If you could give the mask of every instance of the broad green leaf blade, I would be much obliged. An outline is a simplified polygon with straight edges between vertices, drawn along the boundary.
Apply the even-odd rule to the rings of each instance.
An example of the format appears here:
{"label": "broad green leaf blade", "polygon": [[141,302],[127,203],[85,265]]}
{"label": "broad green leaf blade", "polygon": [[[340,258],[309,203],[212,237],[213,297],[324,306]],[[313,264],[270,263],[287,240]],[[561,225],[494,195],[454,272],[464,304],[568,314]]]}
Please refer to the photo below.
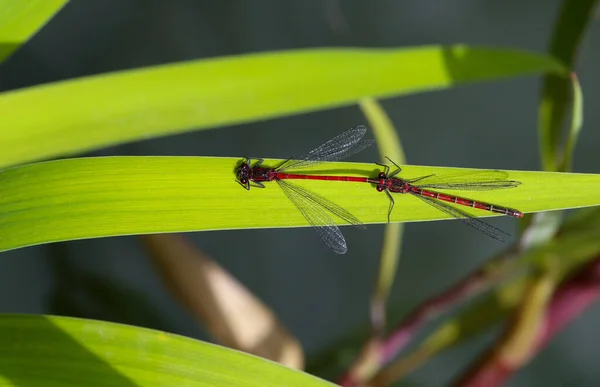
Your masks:
{"label": "broad green leaf blade", "polygon": [[69,0],[2,0],[0,3],[0,64],[8,57],[19,47],[28,40],[52,18]]}
{"label": "broad green leaf blade", "polygon": [[125,325],[92,320],[36,315],[0,315],[0,386],[56,387],[73,386],[117,386],[121,387],[154,386],[238,386],[242,387],[321,386],[334,386],[329,383],[305,373],[287,368],[275,363],[237,351],[172,334]]}
{"label": "broad green leaf blade", "polygon": [[[70,159],[44,162],[15,167],[0,172],[0,251],[36,244],[65,240],[120,235],[207,230],[308,226],[307,222],[275,183],[268,183],[266,188],[247,191],[235,182],[234,169],[242,159],[209,157],[130,157],[126,156]],[[600,205],[600,175],[539,172],[509,171],[509,178],[521,181],[521,187],[494,191],[460,192],[464,196],[530,212]],[[299,181],[295,182],[329,199],[348,210],[365,223],[383,223],[387,222],[388,198],[369,184],[325,181]],[[446,215],[411,196],[398,194],[392,221],[414,221],[447,219]],[[371,176],[378,171],[373,164],[353,163],[332,163],[324,167],[306,172],[356,171],[355,176]],[[432,174],[452,174],[469,172],[474,170],[455,168],[404,166],[402,176],[408,178]],[[482,216],[494,216],[488,212],[464,207],[467,212]],[[282,160],[265,160],[265,165],[276,165]]]}
{"label": "broad green leaf blade", "polygon": [[551,57],[525,51],[463,46],[426,46],[400,49],[319,49],[287,51],[243,55],[195,61],[95,76],[60,82],[0,94],[0,115],[2,119],[0,130],[0,167],[90,150],[113,144],[200,129],[204,129],[350,105],[365,97],[389,97],[451,87],[463,83],[545,73],[568,77],[565,67]]}
{"label": "broad green leaf blade", "polygon": [[[539,119],[538,131],[540,139],[540,154],[544,170],[551,171],[557,171],[560,166],[569,164],[570,154],[562,155],[563,150],[559,148],[562,137],[564,121],[569,105],[570,80],[562,76],[558,77],[553,74],[546,74],[544,78],[538,115]],[[563,0],[561,8],[550,45],[549,54],[561,61],[571,70],[575,70],[575,64],[580,43],[593,16],[597,5],[597,0],[587,0],[573,1]]]}

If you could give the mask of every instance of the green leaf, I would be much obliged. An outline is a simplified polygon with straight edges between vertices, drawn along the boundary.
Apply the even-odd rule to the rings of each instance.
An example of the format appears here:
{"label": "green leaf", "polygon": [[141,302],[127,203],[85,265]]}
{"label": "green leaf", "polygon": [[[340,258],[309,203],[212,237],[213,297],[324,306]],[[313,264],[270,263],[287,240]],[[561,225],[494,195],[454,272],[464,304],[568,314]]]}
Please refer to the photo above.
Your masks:
{"label": "green leaf", "polygon": [[258,387],[305,386],[333,386],[331,384],[312,376],[248,354],[176,335],[126,325],[82,319],[49,316],[17,315],[0,315],[0,386],[56,387],[61,386],[115,386],[124,387],[147,386],[254,386]]}
{"label": "green leaf", "polygon": [[[570,79],[563,77],[558,77],[553,74],[545,74],[543,85],[539,113],[539,125],[538,129],[540,140],[540,150],[543,169],[549,171],[556,171],[563,165],[567,167],[570,163],[570,154],[564,154],[559,144],[562,138],[564,119],[569,106],[569,99]],[[574,69],[578,51],[579,45],[592,18],[596,8],[597,0],[587,0],[573,1],[563,0],[563,4],[559,15],[550,45],[549,54],[566,64],[570,69]],[[577,114],[577,106],[574,106],[574,114]]]}
{"label": "green leaf", "polygon": [[26,42],[40,29],[66,4],[68,0],[2,0],[0,3],[0,63],[10,56],[16,49]]}
{"label": "green leaf", "polygon": [[464,83],[546,73],[567,77],[568,73],[562,64],[550,57],[531,52],[459,45],[455,46],[431,46],[397,49],[314,49],[251,54],[194,61],[89,77],[33,87],[0,94],[0,114],[2,121],[0,132],[0,167],[90,150],[114,144],[194,130],[211,128],[349,105],[365,97],[389,97],[452,87]]}
{"label": "green leaf", "polygon": [[[208,230],[308,226],[307,222],[275,183],[267,183],[267,188],[246,191],[236,183],[234,171],[242,159],[209,157],[126,157],[70,158],[68,159],[37,163],[6,169],[0,173],[0,251],[48,242],[119,235]],[[524,212],[532,212],[600,205],[600,175],[540,172],[509,171],[509,178],[523,182],[518,188],[479,192],[459,191],[462,196],[516,208]],[[346,208],[365,223],[383,223],[387,222],[388,198],[369,184],[325,181],[297,181],[298,185],[304,186]],[[392,220],[397,222],[447,219],[446,215],[411,196],[397,194]],[[321,169],[306,169],[308,173],[350,174],[367,178],[381,170],[373,164],[355,163],[331,163]],[[461,174],[476,170],[439,167],[404,166],[402,176],[408,178],[432,174]],[[464,207],[467,212],[482,216],[494,216],[488,212]],[[282,160],[265,160],[265,165],[276,165]]]}
{"label": "green leaf", "polygon": [[573,106],[569,131],[565,146],[564,154],[561,167],[560,168],[561,171],[570,171],[572,167],[573,154],[576,142],[583,126],[583,96],[578,79],[574,72],[571,77],[572,78],[573,96]]}

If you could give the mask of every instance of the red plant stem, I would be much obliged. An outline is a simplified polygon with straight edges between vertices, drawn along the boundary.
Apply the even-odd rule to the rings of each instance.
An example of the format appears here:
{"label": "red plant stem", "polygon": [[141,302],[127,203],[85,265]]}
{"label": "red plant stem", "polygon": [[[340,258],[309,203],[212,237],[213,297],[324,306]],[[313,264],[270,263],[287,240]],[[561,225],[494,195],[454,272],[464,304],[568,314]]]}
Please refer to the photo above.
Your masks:
{"label": "red plant stem", "polygon": [[584,266],[573,276],[562,284],[554,295],[546,313],[546,323],[541,328],[537,338],[535,350],[538,351],[544,347],[554,336],[568,324],[581,314],[594,302],[600,297],[600,257],[597,257],[595,260]]}
{"label": "red plant stem", "polygon": [[434,318],[448,309],[452,307],[468,296],[478,293],[489,284],[487,274],[479,269],[457,284],[446,291],[426,301],[410,313],[388,336],[381,348],[380,358],[382,362],[386,363],[390,361],[403,349],[413,336],[425,322]]}
{"label": "red plant stem", "polygon": [[[499,356],[499,351],[495,349],[490,350],[488,354],[453,385],[457,387],[491,387],[498,386],[505,382],[509,377],[526,364],[546,346],[554,336],[568,324],[583,313],[588,307],[600,297],[600,256],[581,268],[572,276],[563,282],[554,292],[541,317],[537,330],[526,355],[516,362],[511,354],[507,356]],[[501,348],[506,337],[505,335],[496,348]]]}
{"label": "red plant stem", "polygon": [[[338,379],[338,384],[344,387],[358,386],[367,380],[381,368],[392,360],[400,353],[415,334],[424,324],[469,297],[475,295],[502,278],[504,274],[508,272],[508,266],[503,264],[512,262],[508,259],[513,255],[509,253],[498,257],[491,262],[471,273],[458,283],[441,293],[426,301],[414,310],[393,329],[387,337],[371,340],[364,350],[362,354],[342,377]],[[364,369],[367,362],[370,364],[371,372],[365,373]]]}

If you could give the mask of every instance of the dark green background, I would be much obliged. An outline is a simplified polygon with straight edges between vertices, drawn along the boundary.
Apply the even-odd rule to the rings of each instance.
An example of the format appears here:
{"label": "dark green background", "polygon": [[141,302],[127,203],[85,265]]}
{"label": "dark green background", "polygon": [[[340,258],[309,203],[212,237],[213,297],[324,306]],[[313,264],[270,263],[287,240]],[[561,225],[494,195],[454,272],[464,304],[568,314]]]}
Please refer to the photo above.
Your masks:
{"label": "dark green background", "polygon": [[[329,46],[386,47],[460,43],[513,47],[545,52],[559,7],[558,1],[370,1],[309,0],[301,1],[234,1],[89,0],[70,2],[47,26],[0,67],[0,91],[93,74],[185,60],[268,50]],[[217,232],[189,234],[195,243],[227,268],[277,312],[285,324],[299,337],[310,359],[368,325],[368,300],[377,273],[383,226],[371,226],[365,231],[343,228],[350,250],[344,257],[331,253],[311,229]],[[135,237],[122,237],[40,246],[4,253],[0,262],[0,312],[54,313],[110,320],[151,327],[206,339],[201,327],[165,291]],[[402,138],[410,164],[533,170],[539,169],[537,137],[537,114],[540,80],[536,77],[468,86],[452,90],[391,99],[383,102]],[[123,145],[99,151],[92,155],[192,155],[285,157],[300,154],[352,126],[367,122],[356,106],[334,110]],[[392,316],[397,316],[455,281],[505,246],[455,222],[409,224],[406,230],[403,256],[391,300]],[[594,307],[559,336],[535,361],[509,381],[508,386],[597,386],[600,379],[598,335],[600,308]],[[585,126],[575,153],[574,172],[597,172],[600,117],[597,110],[599,76],[598,21],[594,21],[581,47],[581,62],[578,71],[586,102]],[[488,335],[480,341],[451,351],[411,376],[410,382],[423,386],[437,386],[449,380],[472,359],[473,351],[484,347],[494,336]],[[490,222],[514,234],[516,222],[509,219],[495,219]],[[358,161],[376,161],[378,156],[373,148],[353,158]]]}

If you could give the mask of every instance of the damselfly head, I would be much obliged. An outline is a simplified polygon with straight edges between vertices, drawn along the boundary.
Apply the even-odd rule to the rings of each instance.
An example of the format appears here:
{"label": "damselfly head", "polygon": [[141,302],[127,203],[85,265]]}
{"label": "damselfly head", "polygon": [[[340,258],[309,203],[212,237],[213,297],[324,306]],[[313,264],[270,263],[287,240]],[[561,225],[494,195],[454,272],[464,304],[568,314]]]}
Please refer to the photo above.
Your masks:
{"label": "damselfly head", "polygon": [[237,169],[236,174],[237,180],[244,188],[249,189],[249,182],[251,173],[251,169],[248,163],[244,163]]}

